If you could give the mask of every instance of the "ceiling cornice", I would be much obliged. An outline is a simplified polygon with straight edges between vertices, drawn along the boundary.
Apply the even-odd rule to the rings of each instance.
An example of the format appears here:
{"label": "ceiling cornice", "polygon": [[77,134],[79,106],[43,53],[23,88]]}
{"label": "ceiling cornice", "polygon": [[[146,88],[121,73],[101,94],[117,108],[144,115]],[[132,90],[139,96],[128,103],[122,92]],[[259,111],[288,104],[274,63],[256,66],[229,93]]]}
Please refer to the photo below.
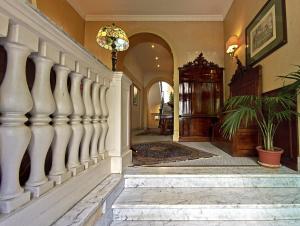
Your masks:
{"label": "ceiling cornice", "polygon": [[86,21],[222,21],[224,20],[224,16],[222,15],[86,15],[85,18]]}

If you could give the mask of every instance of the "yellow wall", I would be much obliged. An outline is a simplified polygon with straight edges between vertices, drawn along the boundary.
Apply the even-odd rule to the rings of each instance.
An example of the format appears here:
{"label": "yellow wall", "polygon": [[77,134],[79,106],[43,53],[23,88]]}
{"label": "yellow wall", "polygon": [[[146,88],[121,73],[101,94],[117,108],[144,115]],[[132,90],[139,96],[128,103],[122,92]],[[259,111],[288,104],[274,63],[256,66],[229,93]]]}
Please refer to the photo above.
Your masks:
{"label": "yellow wall", "polygon": [[[177,140],[179,136],[178,103],[178,86],[179,82],[178,67],[188,62],[193,60],[202,52],[209,61],[213,61],[222,66],[224,65],[224,41],[223,22],[117,22],[116,24],[126,31],[127,35],[131,36],[137,33],[146,32],[152,33],[157,35],[164,39],[170,46],[174,59],[174,107],[174,139]],[[98,57],[103,62],[110,67],[111,65],[111,57],[110,52],[99,47],[96,42],[95,38],[100,27],[111,23],[113,22],[86,22],[85,33],[85,42],[84,40],[85,47]]]}
{"label": "yellow wall", "polygon": [[36,0],[32,2],[36,2],[38,10],[39,9],[40,10],[47,16],[52,20],[66,32],[78,42],[83,45],[84,43],[85,24],[85,20],[76,12],[66,0]]}
{"label": "yellow wall", "polygon": [[[287,27],[288,39],[288,43],[283,46],[259,62],[258,64],[262,65],[263,73],[263,92],[269,91],[278,88],[282,86],[282,82],[277,76],[286,74],[297,69],[292,65],[300,64],[300,28],[300,16],[299,18],[300,7],[299,0],[286,0]],[[224,35],[225,41],[232,35],[239,35],[243,44],[236,52],[241,61],[245,64],[245,29],[259,11],[268,0],[235,0],[224,21]],[[228,84],[236,67],[235,62],[227,54],[225,57],[226,93],[228,97]]]}
{"label": "yellow wall", "polygon": [[37,7],[37,1],[35,0],[28,0],[30,4],[31,3],[33,6]]}

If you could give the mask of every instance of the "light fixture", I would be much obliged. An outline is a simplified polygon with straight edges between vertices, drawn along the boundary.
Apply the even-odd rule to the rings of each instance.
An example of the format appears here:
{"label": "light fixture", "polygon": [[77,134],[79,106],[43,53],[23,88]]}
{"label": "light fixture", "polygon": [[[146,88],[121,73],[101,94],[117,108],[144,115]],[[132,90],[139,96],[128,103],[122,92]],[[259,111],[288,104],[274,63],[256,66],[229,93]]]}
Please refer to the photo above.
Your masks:
{"label": "light fixture", "polygon": [[157,65],[158,69],[160,66],[158,63]]}
{"label": "light fixture", "polygon": [[235,35],[232,36],[227,40],[226,45],[226,53],[230,55],[232,57],[233,57],[235,52],[238,48],[240,46],[240,42],[238,37]]}
{"label": "light fixture", "polygon": [[112,51],[112,70],[114,71],[116,70],[117,56],[117,52],[120,51],[124,51],[128,49],[129,45],[129,41],[126,34],[122,29],[118,27],[113,23],[114,24],[102,27],[101,27],[97,35],[96,40],[98,44],[102,47],[111,51]]}
{"label": "light fixture", "polygon": [[156,55],[155,60],[158,60],[160,58],[157,56]]}
{"label": "light fixture", "polygon": [[152,43],[151,48],[155,48],[155,45],[153,44]]}

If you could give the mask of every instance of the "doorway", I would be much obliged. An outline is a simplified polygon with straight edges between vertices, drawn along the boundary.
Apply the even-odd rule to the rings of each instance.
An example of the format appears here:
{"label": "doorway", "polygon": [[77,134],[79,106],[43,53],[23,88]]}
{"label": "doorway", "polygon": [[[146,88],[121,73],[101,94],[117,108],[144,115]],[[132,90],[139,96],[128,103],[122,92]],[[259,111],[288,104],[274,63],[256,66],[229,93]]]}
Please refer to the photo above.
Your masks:
{"label": "doorway", "polygon": [[162,81],[158,81],[151,86],[148,92],[147,98],[148,100],[148,110],[147,114],[148,122],[148,127],[147,125],[148,130],[157,131],[158,134],[163,135],[173,135],[173,128],[174,98],[174,92],[173,88],[169,83]]}

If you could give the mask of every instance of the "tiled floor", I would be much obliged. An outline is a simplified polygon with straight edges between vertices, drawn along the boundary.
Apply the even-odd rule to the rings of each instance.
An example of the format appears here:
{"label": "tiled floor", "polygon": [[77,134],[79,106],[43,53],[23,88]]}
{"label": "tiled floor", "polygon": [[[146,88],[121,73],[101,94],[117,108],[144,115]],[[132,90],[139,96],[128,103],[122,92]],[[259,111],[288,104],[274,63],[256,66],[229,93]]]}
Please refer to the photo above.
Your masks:
{"label": "tiled floor", "polygon": [[[210,158],[206,158],[176,162],[163,163],[151,166],[176,166],[180,167],[185,166],[237,166],[257,166],[257,158],[241,157],[233,157],[208,142],[181,142],[181,144],[204,151],[217,155]],[[137,136],[135,135],[142,131],[132,131],[133,136],[132,141],[133,144],[149,142],[164,141],[172,141],[172,136],[159,136],[153,135]]]}
{"label": "tiled floor", "polygon": [[167,136],[162,135],[158,136],[159,135],[138,135],[138,136],[136,135],[144,131],[142,130],[136,130],[132,131],[132,144],[144,143],[148,142],[165,141],[172,141],[172,135],[165,135]]}

